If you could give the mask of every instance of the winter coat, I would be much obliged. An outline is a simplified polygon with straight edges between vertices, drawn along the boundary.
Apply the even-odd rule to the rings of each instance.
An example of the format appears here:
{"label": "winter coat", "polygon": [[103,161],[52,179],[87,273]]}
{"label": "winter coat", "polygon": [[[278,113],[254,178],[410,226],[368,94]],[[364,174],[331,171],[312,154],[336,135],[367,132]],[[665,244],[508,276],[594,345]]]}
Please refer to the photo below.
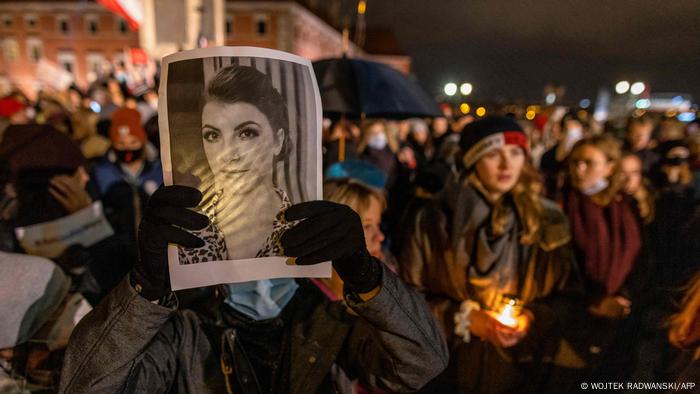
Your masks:
{"label": "winter coat", "polygon": [[[115,392],[182,393],[224,393],[228,391],[223,371],[232,365],[228,377],[235,393],[256,393],[256,376],[237,338],[237,331],[199,313],[154,304],[138,295],[125,279],[93,312],[84,318],[74,332],[66,356],[61,382],[61,393],[111,393]],[[420,295],[406,286],[390,271],[384,268],[381,289],[375,297],[363,303],[356,295],[346,293],[346,302],[358,316],[349,313],[341,303],[333,303],[316,287],[303,279],[290,305],[295,305],[290,319],[285,322],[290,346],[285,362],[286,386],[289,393],[319,393],[348,392],[349,380],[356,378],[373,385],[400,392],[418,389],[444,369],[447,364],[447,351],[442,337]]]}
{"label": "winter coat", "polygon": [[[468,274],[471,264],[471,253],[466,250],[465,239],[476,235],[466,227],[480,196],[473,186],[463,183],[457,184],[453,179],[439,197],[419,211],[401,257],[401,277],[424,294],[436,318],[442,325],[451,347],[450,368],[436,381],[433,389],[442,392],[497,392],[534,390],[543,382],[545,369],[542,363],[551,362],[558,348],[562,332],[583,289],[582,282],[574,260],[568,223],[560,209],[550,201],[542,199],[543,209],[539,240],[530,246],[518,243],[517,288],[515,294],[534,315],[534,319],[526,337],[518,345],[507,349],[499,348],[476,337],[466,344],[461,338],[453,336],[455,314],[464,300],[474,298],[474,294],[470,294]],[[435,255],[436,251],[444,251],[442,256]],[[446,243],[436,248],[434,243]]]}
{"label": "winter coat", "polygon": [[[159,186],[163,181],[161,164],[157,158],[146,161],[142,170],[136,177],[132,177],[123,170],[120,165],[112,155],[108,155],[94,167],[91,179],[95,184],[97,190],[98,198],[102,201],[106,216],[114,229],[116,234],[123,235],[128,239],[136,240],[136,229],[141,217],[141,212],[149,197]],[[130,246],[134,253],[136,249],[135,241]]]}

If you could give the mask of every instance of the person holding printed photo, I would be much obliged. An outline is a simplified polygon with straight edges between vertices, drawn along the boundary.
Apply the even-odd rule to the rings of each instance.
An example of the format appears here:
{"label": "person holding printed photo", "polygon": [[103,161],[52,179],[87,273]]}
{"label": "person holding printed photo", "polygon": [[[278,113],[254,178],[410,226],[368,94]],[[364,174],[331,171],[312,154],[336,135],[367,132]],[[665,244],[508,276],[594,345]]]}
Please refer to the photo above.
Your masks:
{"label": "person holding printed photo", "polygon": [[[309,201],[292,205],[284,192],[274,184],[275,163],[284,159],[287,140],[284,104],[266,76],[247,66],[226,67],[209,83],[202,113],[202,145],[214,178],[215,198],[202,205],[202,193],[195,188],[179,185],[162,187],[152,195],[139,228],[140,257],[136,266],[104,302],[82,320],[75,331],[66,354],[60,393],[128,392],[209,393],[352,393],[352,380],[358,380],[365,386],[400,392],[418,390],[447,367],[447,345],[422,298],[368,252],[361,217],[348,206],[326,201]],[[316,286],[307,279],[277,279],[216,286],[207,301],[192,309],[179,309],[177,297],[171,291],[168,263],[168,244],[180,245],[180,258],[210,260],[273,255],[289,256],[288,264],[309,265],[330,261],[342,282],[345,305],[332,301]]]}

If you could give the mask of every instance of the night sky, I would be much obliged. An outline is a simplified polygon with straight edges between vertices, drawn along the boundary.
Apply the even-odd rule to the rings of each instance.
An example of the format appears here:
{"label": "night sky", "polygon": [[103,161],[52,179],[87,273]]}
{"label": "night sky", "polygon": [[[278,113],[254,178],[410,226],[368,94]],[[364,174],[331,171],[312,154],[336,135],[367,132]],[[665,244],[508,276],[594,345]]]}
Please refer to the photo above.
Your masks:
{"label": "night sky", "polygon": [[620,79],[649,82],[653,92],[677,92],[693,94],[695,103],[700,101],[700,0],[539,0],[535,1],[451,0],[367,0],[367,18],[368,26],[383,26],[393,29],[403,49],[413,58],[413,70],[419,81],[429,92],[437,94],[445,83],[452,80],[471,82],[475,88],[473,95],[478,99],[541,99],[543,86],[549,82],[567,85],[565,101],[576,102],[584,97],[594,99],[599,86],[612,86]]}

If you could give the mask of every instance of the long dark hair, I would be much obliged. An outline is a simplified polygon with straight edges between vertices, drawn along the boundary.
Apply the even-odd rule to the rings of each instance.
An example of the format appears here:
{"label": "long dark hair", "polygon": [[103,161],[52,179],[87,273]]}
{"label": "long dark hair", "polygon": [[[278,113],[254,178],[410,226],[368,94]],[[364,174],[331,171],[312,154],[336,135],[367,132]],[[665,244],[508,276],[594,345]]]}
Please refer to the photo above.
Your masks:
{"label": "long dark hair", "polygon": [[277,162],[285,162],[284,169],[288,168],[288,160],[292,145],[289,135],[289,117],[286,102],[280,93],[273,87],[271,79],[265,74],[253,67],[236,65],[231,65],[220,70],[209,82],[205,90],[203,105],[209,102],[216,101],[228,104],[241,103],[246,103],[254,106],[267,117],[272,129],[274,140],[278,142],[277,130],[282,129],[283,133],[282,149],[275,156],[273,162],[273,182],[276,182]]}

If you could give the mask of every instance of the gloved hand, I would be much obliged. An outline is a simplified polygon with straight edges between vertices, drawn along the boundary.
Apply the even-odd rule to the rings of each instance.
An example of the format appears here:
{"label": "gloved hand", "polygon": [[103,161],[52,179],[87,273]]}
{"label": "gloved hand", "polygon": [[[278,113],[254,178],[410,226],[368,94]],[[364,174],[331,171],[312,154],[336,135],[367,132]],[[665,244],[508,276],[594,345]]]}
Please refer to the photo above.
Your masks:
{"label": "gloved hand", "polygon": [[358,293],[366,293],[376,288],[381,282],[381,263],[370,255],[366,248],[363,227],[359,215],[348,206],[327,201],[310,201],[291,206],[285,212],[285,220],[290,221],[304,220],[285,232],[281,238],[281,244],[287,257],[296,257],[296,265],[309,265],[331,260],[334,268],[344,283],[347,290]]}
{"label": "gloved hand", "polygon": [[168,244],[178,244],[184,247],[196,248],[204,246],[204,241],[184,230],[200,230],[207,226],[209,222],[208,216],[186,209],[190,207],[196,207],[203,197],[200,191],[194,188],[178,185],[172,186],[161,186],[150,198],[146,207],[140,224],[138,237],[139,249],[139,259],[131,273],[132,284],[142,296],[149,300],[156,300],[170,293],[170,281],[168,269]]}
{"label": "gloved hand", "polygon": [[93,261],[92,256],[87,248],[80,244],[73,244],[68,247],[61,255],[53,260],[67,273],[71,275],[79,275],[85,272],[92,263]]}

